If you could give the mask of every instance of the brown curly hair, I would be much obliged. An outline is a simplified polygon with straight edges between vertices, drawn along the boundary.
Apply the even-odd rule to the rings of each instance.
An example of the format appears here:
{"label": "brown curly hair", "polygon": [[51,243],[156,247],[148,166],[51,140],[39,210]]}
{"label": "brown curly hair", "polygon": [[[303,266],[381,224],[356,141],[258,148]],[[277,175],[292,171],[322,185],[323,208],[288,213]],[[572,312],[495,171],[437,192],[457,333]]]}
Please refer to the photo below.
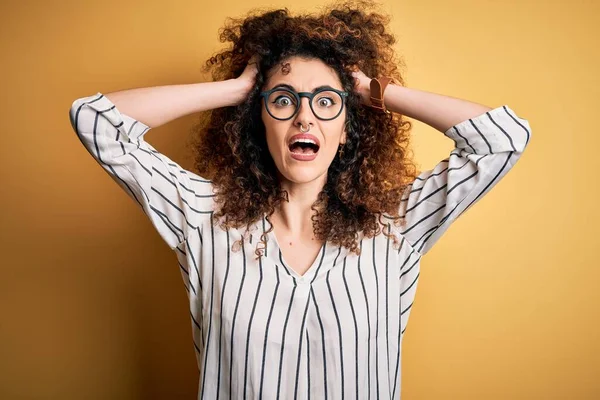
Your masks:
{"label": "brown curly hair", "polygon": [[[410,154],[409,145],[410,122],[397,113],[386,114],[361,104],[361,96],[354,91],[353,65],[370,77],[391,76],[397,85],[405,85],[397,66],[405,64],[394,55],[393,45],[397,39],[385,30],[390,18],[375,11],[368,12],[374,5],[373,1],[336,1],[318,15],[306,14],[291,17],[287,8],[265,11],[254,9],[243,18],[230,18],[219,32],[221,42],[231,42],[231,48],[215,55],[206,61],[204,72],[211,72],[214,80],[234,79],[240,75],[253,55],[259,54],[258,72],[254,86],[242,104],[208,111],[192,129],[198,138],[195,144],[195,166],[202,176],[212,180],[217,208],[213,215],[223,230],[251,225],[266,215],[267,222],[280,202],[287,201],[287,191],[280,189],[274,162],[267,147],[259,94],[269,70],[292,56],[319,59],[334,69],[339,77],[345,91],[351,92],[346,104],[347,122],[347,139],[342,154],[337,154],[328,169],[326,183],[312,207],[313,232],[318,239],[346,247],[355,254],[360,254],[357,238],[360,230],[367,238],[381,233],[393,238],[395,247],[399,242],[380,218],[390,218],[396,226],[405,224],[398,212],[402,194],[418,173]],[[255,253],[259,258],[266,245],[266,233],[273,229],[273,224],[262,236]]]}

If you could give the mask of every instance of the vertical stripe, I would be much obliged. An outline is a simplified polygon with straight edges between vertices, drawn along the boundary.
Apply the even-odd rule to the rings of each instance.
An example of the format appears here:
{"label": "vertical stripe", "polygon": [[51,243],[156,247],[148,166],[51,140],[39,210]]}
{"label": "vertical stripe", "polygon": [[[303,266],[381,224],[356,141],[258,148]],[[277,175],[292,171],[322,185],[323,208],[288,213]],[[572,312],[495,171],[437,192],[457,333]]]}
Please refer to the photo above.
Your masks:
{"label": "vertical stripe", "polygon": [[296,400],[298,394],[299,374],[299,370],[301,359],[301,355],[303,339],[303,334],[305,327],[306,318],[310,302],[310,296],[307,299],[305,308],[300,329],[300,333],[298,351],[295,382],[294,395],[294,399]]}
{"label": "vertical stripe", "polygon": [[308,331],[306,331],[307,352],[307,356],[306,354],[307,360],[307,394],[308,400],[310,400],[311,391],[310,382],[310,341]]}
{"label": "vertical stripe", "polygon": [[276,301],[277,296],[277,292],[280,284],[279,270],[280,269],[276,268],[276,272],[277,282],[273,296],[269,313],[266,324],[264,339],[263,344],[263,350],[261,370],[261,374],[259,394],[259,399],[262,399],[265,367],[266,354],[267,350],[267,341],[271,319]]}
{"label": "vertical stripe", "polygon": [[237,354],[234,350],[234,338],[235,326],[237,319],[237,314],[240,301],[242,296],[242,292],[246,275],[246,266],[245,245],[243,241],[241,247],[242,253],[243,271],[237,297],[236,304],[232,320],[230,347],[231,351],[229,363],[230,367],[229,388],[228,393],[232,394],[232,384],[233,376],[232,371],[234,358],[233,355]]}
{"label": "vertical stripe", "polygon": [[204,351],[204,363],[202,383],[202,390],[200,395],[200,399],[204,399],[204,392],[206,376],[206,369],[208,357],[210,343],[210,339],[212,326],[213,304],[215,276],[215,245],[214,234],[213,213],[210,217],[211,221],[211,235],[212,255],[211,259],[212,265],[212,273],[210,295],[210,312],[208,320],[208,333],[206,341],[206,347]]}
{"label": "vertical stripe", "polygon": [[371,331],[370,312],[368,298],[366,289],[362,273],[361,263],[362,249],[362,240],[360,243],[360,249],[361,251],[358,257],[358,266],[359,276],[363,292],[366,308],[367,330],[368,334],[367,343],[367,384],[368,386],[367,391],[369,400],[371,396],[371,358],[370,354],[371,346]]}
{"label": "vertical stripe", "polygon": [[318,322],[320,327],[322,340],[322,353],[323,373],[323,380],[324,384],[323,395],[324,399],[327,400],[328,396],[327,381],[327,364],[326,353],[325,332],[318,305],[316,301],[313,288],[312,287],[310,293],[316,310],[316,314]]}
{"label": "vertical stripe", "polygon": [[[390,239],[387,236],[386,245],[386,249],[385,256],[386,254],[385,269],[385,316],[386,336],[385,334],[387,349],[386,353],[387,357],[387,368],[390,368],[389,347],[389,343],[390,339],[389,334],[389,243]],[[388,378],[388,382],[387,387],[390,388],[390,373],[386,374]],[[391,228],[389,222],[387,225],[388,229],[388,233],[391,233]]]}
{"label": "vertical stripe", "polygon": [[355,359],[354,363],[355,373],[355,396],[358,400],[359,396],[359,382],[358,375],[359,365],[360,361],[358,357],[358,327],[356,318],[356,314],[354,308],[350,291],[348,287],[348,283],[346,277],[346,261],[344,258],[343,264],[342,275],[344,284],[348,298],[353,318],[354,327],[355,335]]}
{"label": "vertical stripe", "polygon": [[[226,271],[221,292],[220,315],[219,338],[219,347],[218,366],[218,370],[217,387],[220,387],[221,377],[222,358],[221,354],[222,346],[222,337],[223,315],[223,301],[225,297],[226,290],[226,285],[229,272],[230,260],[230,251],[229,253],[230,245],[230,237],[228,229],[227,231],[227,256]],[[220,390],[217,393],[217,400],[219,399]]]}
{"label": "vertical stripe", "polygon": [[[396,365],[394,375],[394,382],[392,394],[391,399],[395,399],[396,388],[398,376],[400,362],[401,346],[401,332],[402,326],[401,317],[402,313],[398,313],[398,332],[397,339],[398,349],[396,359]],[[398,295],[399,301],[399,309],[402,310],[402,298],[401,294]]]}
{"label": "vertical stripe", "polygon": [[248,365],[248,361],[250,341],[251,332],[252,324],[260,291],[263,279],[262,256],[259,260],[259,269],[260,275],[252,309],[249,322],[248,327],[246,338],[246,347],[244,369],[244,393],[243,398],[247,398],[246,391],[247,393],[247,378],[249,369],[254,369],[254,367]]}
{"label": "vertical stripe", "polygon": [[334,312],[336,319],[338,331],[339,344],[340,362],[340,375],[341,379],[340,398],[344,399],[345,390],[344,379],[344,355],[343,344],[342,331],[339,317],[336,306],[334,297],[332,293],[330,281],[330,275],[331,269],[327,273],[327,279],[326,277],[327,286],[330,297],[331,302]]}
{"label": "vertical stripe", "polygon": [[286,317],[285,322],[283,327],[282,338],[282,343],[280,353],[278,372],[277,398],[280,398],[281,383],[282,367],[283,357],[285,346],[285,342],[286,334],[289,318],[291,314],[292,304],[294,296],[297,286],[295,279],[294,280],[294,286],[291,294]]}
{"label": "vertical stripe", "polygon": [[[190,241],[185,241],[186,246],[187,250],[186,253],[187,259],[191,260],[191,262],[194,268],[198,281],[200,290],[202,293],[203,288],[202,287],[202,282],[196,259],[194,255],[194,250],[192,250],[191,246],[189,242]],[[200,237],[200,232],[198,228],[196,230]]]}
{"label": "vertical stripe", "polygon": [[376,387],[377,399],[380,395],[379,374],[379,284],[377,268],[376,261],[376,237],[373,237],[372,244],[372,255],[373,259],[372,262],[375,279],[376,301],[376,321],[375,325],[376,329],[375,346],[375,366],[376,374],[375,372]]}

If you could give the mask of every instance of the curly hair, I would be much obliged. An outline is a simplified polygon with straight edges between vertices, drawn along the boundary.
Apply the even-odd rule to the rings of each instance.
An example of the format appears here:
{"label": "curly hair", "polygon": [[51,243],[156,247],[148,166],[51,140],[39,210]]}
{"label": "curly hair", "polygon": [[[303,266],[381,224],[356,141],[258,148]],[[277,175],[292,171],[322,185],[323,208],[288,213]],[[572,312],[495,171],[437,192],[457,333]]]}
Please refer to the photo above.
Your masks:
{"label": "curly hair", "polygon": [[357,238],[360,230],[366,238],[382,233],[393,238],[394,247],[398,246],[398,240],[381,218],[391,218],[395,226],[404,225],[404,217],[397,214],[404,190],[413,182],[418,172],[410,155],[409,138],[411,123],[396,113],[383,113],[361,104],[361,96],[354,91],[353,66],[357,66],[369,77],[390,76],[397,85],[404,85],[404,80],[397,67],[405,64],[394,55],[393,45],[397,39],[385,30],[390,18],[375,11],[369,12],[374,5],[373,1],[358,1],[334,2],[317,15],[307,14],[292,16],[286,8],[266,11],[254,9],[243,18],[228,18],[224,27],[219,30],[221,42],[231,42],[231,48],[215,55],[206,61],[203,72],[211,72],[214,80],[238,78],[254,53],[260,55],[255,83],[246,100],[239,105],[209,110],[191,130],[197,135],[195,146],[195,167],[207,178],[212,180],[217,208],[213,215],[223,230],[251,225],[265,216],[271,227],[263,233],[255,251],[258,259],[266,245],[266,234],[274,228],[269,218],[282,201],[287,201],[287,192],[280,188],[274,162],[267,147],[265,127],[261,118],[261,104],[259,94],[269,71],[293,56],[320,60],[334,69],[346,91],[350,92],[347,101],[347,138],[342,154],[338,153],[328,168],[326,183],[311,208],[315,213],[312,217],[314,234],[320,240],[343,246],[356,254],[360,254]]}

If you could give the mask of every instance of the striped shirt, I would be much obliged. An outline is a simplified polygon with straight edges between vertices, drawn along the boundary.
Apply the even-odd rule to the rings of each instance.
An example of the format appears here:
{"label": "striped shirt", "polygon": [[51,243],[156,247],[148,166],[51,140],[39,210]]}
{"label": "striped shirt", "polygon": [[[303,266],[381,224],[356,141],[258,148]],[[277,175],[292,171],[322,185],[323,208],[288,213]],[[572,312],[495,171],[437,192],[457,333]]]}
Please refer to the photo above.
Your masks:
{"label": "striped shirt", "polygon": [[[419,279],[421,257],[427,253],[454,221],[504,177],[520,157],[530,138],[530,124],[505,105],[457,124],[443,134],[454,141],[454,149],[432,169],[422,172],[406,190],[400,204],[400,215],[406,216],[407,224],[403,228],[387,223],[400,240],[399,248],[383,233],[371,238],[359,235],[361,255],[357,255],[342,247],[325,243],[310,268],[301,276],[292,269],[284,258],[274,233],[269,232],[265,256],[255,260],[254,249],[261,235],[269,226],[264,216],[253,225],[247,235],[240,229],[223,230],[213,223],[213,195],[211,181],[181,167],[143,140],[149,126],[119,111],[107,97],[99,93],[73,101],[69,119],[82,144],[100,165],[140,207],[149,218],[158,233],[176,255],[189,300],[192,334],[199,372],[198,399],[399,399],[401,390],[401,347]],[[234,251],[232,244],[241,238],[242,246]]]}

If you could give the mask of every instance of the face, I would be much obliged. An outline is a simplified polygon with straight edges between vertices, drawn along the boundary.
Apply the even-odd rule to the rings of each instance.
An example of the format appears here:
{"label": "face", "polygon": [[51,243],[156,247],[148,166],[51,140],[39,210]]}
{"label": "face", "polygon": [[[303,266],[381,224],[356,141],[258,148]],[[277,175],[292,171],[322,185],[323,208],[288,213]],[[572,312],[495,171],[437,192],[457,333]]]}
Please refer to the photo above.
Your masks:
{"label": "face", "polygon": [[[336,119],[324,121],[317,118],[311,109],[308,98],[301,97],[300,106],[296,114],[288,120],[277,120],[270,115],[265,108],[264,103],[267,99],[261,99],[262,119],[266,129],[266,139],[269,151],[277,167],[280,180],[288,181],[294,183],[306,183],[319,180],[324,184],[326,180],[326,173],[338,150],[338,146],[346,141],[345,125],[346,119],[346,105]],[[281,84],[286,84],[292,86],[295,92],[313,92],[315,88],[325,85],[343,91],[342,85],[334,69],[318,59],[306,59],[298,57],[290,57],[282,63],[290,63],[283,70],[280,62],[269,73],[265,84],[262,90],[269,90]],[[315,159],[307,161],[295,159],[289,144],[292,136],[305,133],[300,131],[301,124],[306,132],[307,127],[311,128],[306,134],[312,135],[318,140],[319,146]],[[319,100],[318,94],[313,103],[315,110],[318,100],[323,105],[330,104],[327,99]],[[284,97],[279,100],[284,105],[290,105],[289,99]],[[292,149],[297,152],[302,150],[296,148]]]}

